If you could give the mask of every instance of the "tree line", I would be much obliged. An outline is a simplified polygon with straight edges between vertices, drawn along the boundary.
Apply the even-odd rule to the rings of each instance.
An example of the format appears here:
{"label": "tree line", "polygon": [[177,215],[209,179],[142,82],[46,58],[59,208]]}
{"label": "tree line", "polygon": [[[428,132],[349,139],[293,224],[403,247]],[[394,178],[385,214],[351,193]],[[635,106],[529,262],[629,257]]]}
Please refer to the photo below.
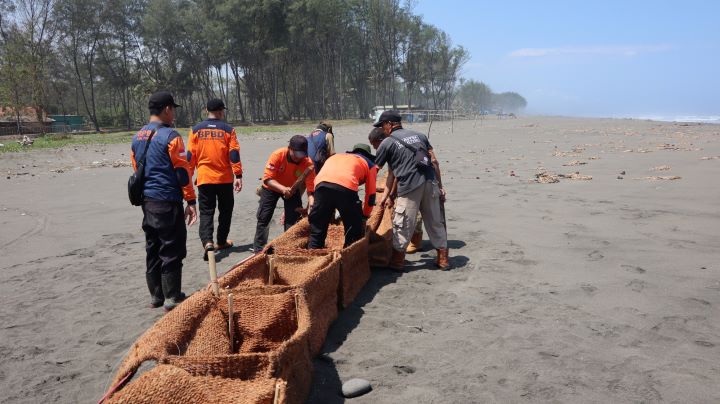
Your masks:
{"label": "tree line", "polygon": [[0,105],[16,110],[29,105],[39,114],[84,114],[97,131],[101,126],[134,128],[145,120],[147,96],[158,89],[171,90],[183,108],[178,111],[177,125],[186,125],[201,118],[206,99],[216,97],[226,100],[228,119],[238,122],[262,122],[328,118],[365,118],[374,105],[420,105],[430,109],[451,109],[455,100],[462,67],[470,56],[462,46],[454,45],[447,33],[429,24],[413,12],[412,1],[389,0],[0,0]]}
{"label": "tree line", "polygon": [[523,109],[527,106],[527,101],[519,94],[515,92],[510,92],[494,93],[487,84],[473,80],[467,80],[460,79],[460,85],[457,91],[457,96],[455,102],[455,107],[466,113],[476,114],[517,112]]}

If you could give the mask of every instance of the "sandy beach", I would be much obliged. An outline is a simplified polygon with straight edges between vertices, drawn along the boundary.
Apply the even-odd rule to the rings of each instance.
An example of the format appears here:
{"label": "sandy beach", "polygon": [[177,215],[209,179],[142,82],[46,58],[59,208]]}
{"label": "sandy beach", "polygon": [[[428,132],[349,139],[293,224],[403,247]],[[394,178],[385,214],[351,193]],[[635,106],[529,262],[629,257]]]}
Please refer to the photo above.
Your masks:
{"label": "sandy beach", "polygon": [[[433,123],[430,139],[440,160],[448,195],[448,233],[452,270],[445,272],[433,269],[434,250],[407,256],[410,265],[403,275],[378,268],[355,302],[342,313],[329,332],[323,355],[316,359],[310,403],[625,402],[720,403],[720,135],[720,126],[631,120],[530,117],[491,119]],[[0,229],[0,403],[97,403],[128,348],[164,312],[147,308],[149,298],[144,279],[145,261],[142,213],[127,201],[126,183],[129,173],[129,145],[89,146],[0,154]],[[268,155],[296,133],[260,133],[239,138],[245,174],[244,190],[236,196],[230,237],[237,247],[217,258],[223,272],[248,255],[255,229],[257,201],[254,191]],[[207,269],[195,224],[189,231],[188,252],[183,271],[183,288],[188,294],[207,285]],[[336,126],[336,146],[341,151],[366,140],[371,125]],[[371,380],[373,392],[347,401],[339,395],[342,382],[355,377]],[[270,238],[280,235],[280,209],[276,211]],[[427,134],[428,123],[406,126]]]}

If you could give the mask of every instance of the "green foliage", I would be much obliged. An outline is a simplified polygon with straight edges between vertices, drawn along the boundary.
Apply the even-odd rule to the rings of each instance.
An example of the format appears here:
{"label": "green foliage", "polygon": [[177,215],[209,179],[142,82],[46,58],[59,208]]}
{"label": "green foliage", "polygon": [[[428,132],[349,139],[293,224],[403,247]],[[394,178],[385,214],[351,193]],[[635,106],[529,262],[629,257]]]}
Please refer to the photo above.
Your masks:
{"label": "green foliage", "polygon": [[[179,105],[176,124],[186,127],[203,118],[207,98],[222,97],[228,107],[227,115],[230,121],[272,122],[327,118],[366,117],[374,105],[408,104],[439,109],[450,109],[458,93],[459,74],[470,56],[465,48],[454,45],[448,35],[413,12],[411,1],[387,0],[0,0],[0,105],[34,106],[63,114],[81,114],[98,127],[135,127],[147,120],[147,96],[160,88],[172,91]],[[37,5],[39,18],[6,18],[5,14],[22,5]],[[476,108],[486,103],[485,98],[466,94],[464,99]],[[30,35],[42,27],[43,38]]]}

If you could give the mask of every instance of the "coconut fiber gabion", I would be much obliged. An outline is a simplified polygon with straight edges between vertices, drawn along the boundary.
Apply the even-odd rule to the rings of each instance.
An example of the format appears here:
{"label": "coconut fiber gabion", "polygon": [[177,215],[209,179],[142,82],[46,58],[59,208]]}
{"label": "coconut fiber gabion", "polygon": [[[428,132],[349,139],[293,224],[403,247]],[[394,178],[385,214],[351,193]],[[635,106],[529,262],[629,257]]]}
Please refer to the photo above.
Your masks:
{"label": "coconut fiber gabion", "polygon": [[[272,402],[276,390],[281,392],[286,402],[301,403],[308,395],[312,372],[309,349],[309,339],[312,320],[307,298],[303,290],[278,286],[245,289],[233,297],[235,310],[232,321],[235,337],[231,346],[229,337],[227,296],[216,297],[207,291],[199,291],[160,320],[135,343],[116,375],[113,385],[121,387],[109,396],[108,402],[263,402]],[[154,361],[159,365],[123,387],[121,381],[136,372],[142,362]]]}
{"label": "coconut fiber gabion", "polygon": [[393,209],[389,207],[383,209],[381,206],[375,206],[368,221],[368,233],[369,237],[368,256],[368,262],[370,267],[388,267],[392,253],[392,221]]}
{"label": "coconut fiber gabion", "polygon": [[[282,244],[274,246],[274,252],[276,256],[288,255],[311,256],[323,256],[335,254],[340,254],[340,276],[338,292],[338,304],[342,308],[349,306],[369,279],[371,275],[368,260],[368,253],[369,235],[364,237],[343,249],[345,237],[343,224],[331,224],[328,229],[328,235],[326,239],[325,249],[312,249],[289,247]],[[307,241],[296,243],[307,245]]]}
{"label": "coconut fiber gabion", "polygon": [[340,304],[342,308],[348,307],[357,296],[361,290],[370,278],[371,274],[368,260],[369,234],[340,251],[341,258],[340,269],[340,285],[339,292]]}
{"label": "coconut fiber gabion", "polygon": [[311,353],[314,355],[320,352],[328,329],[338,315],[338,286],[340,282],[340,259],[333,254],[315,255],[291,255],[269,254],[255,257],[230,271],[219,279],[220,287],[232,293],[240,293],[243,288],[260,284],[268,285],[271,280],[273,285],[288,286],[305,290],[311,315],[310,343]]}

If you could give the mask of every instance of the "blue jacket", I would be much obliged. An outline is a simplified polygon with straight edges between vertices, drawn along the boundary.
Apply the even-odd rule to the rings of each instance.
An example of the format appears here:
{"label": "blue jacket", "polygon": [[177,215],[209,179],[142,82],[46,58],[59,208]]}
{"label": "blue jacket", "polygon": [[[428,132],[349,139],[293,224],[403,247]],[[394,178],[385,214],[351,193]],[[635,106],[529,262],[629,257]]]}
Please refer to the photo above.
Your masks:
{"label": "blue jacket", "polygon": [[190,181],[192,174],[182,138],[174,129],[166,125],[152,122],[146,125],[133,137],[131,158],[132,157],[133,167],[137,168],[137,161],[142,159],[147,140],[153,129],[156,130],[150,142],[147,152],[144,173],[145,181],[143,194],[146,199],[181,202],[185,199],[190,204],[194,204],[196,199],[194,189]]}

